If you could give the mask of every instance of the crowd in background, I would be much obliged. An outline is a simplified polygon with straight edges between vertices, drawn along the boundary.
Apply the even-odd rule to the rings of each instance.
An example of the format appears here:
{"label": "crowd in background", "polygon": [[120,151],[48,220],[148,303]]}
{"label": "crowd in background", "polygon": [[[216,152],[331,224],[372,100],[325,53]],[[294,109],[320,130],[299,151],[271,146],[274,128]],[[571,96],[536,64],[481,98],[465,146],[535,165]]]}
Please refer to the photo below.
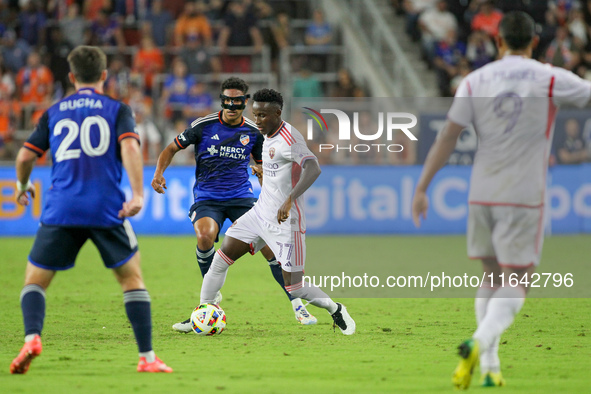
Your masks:
{"label": "crowd in background", "polygon": [[[0,159],[12,159],[16,151],[15,134],[17,130],[31,130],[45,110],[56,101],[72,93],[73,89],[68,79],[67,54],[78,45],[98,45],[108,54],[108,78],[105,84],[105,93],[130,105],[135,113],[147,163],[154,163],[162,146],[196,118],[219,109],[218,101],[220,73],[249,74],[259,67],[256,56],[266,45],[270,50],[272,72],[278,73],[279,51],[286,46],[308,46],[319,54],[294,59],[294,68],[297,72],[291,96],[310,97],[365,95],[345,69],[340,70],[338,80],[331,84],[322,83],[314,76],[327,65],[321,50],[337,42],[336,33],[320,10],[312,10],[306,0],[200,0],[196,1],[170,0],[0,0]],[[292,26],[292,20],[305,21],[298,29]],[[248,46],[247,54],[231,50]],[[180,155],[182,161],[190,162],[192,157]]]}
{"label": "crowd in background", "polygon": [[[591,0],[392,0],[392,4],[406,20],[406,32],[411,39],[421,45],[424,61],[437,73],[438,87],[442,97],[453,96],[462,79],[470,72],[483,66],[497,58],[495,39],[498,34],[499,24],[504,14],[511,11],[525,11],[535,19],[539,43],[534,50],[533,59],[567,69],[586,79],[591,80]],[[591,130],[585,130],[582,134],[582,126],[573,118],[565,127],[565,138],[559,141],[554,157],[556,162],[566,164],[574,164],[591,160]]]}

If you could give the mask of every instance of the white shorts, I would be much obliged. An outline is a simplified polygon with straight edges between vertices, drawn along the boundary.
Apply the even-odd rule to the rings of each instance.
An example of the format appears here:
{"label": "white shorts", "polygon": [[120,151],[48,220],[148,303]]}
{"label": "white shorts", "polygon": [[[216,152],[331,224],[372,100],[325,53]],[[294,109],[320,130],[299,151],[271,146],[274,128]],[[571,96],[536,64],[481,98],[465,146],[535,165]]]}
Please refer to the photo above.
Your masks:
{"label": "white shorts", "polygon": [[274,226],[261,219],[252,208],[246,213],[235,221],[231,227],[226,231],[225,235],[234,238],[251,245],[254,254],[266,245],[268,245],[281,265],[282,269],[288,272],[299,272],[304,270],[306,250],[305,239],[305,234],[301,232]]}
{"label": "white shorts", "polygon": [[496,258],[499,264],[506,267],[523,268],[539,264],[543,242],[544,216],[544,207],[532,208],[508,206],[489,206],[477,204],[469,204],[469,210],[467,240],[468,246],[468,256],[473,259]]}

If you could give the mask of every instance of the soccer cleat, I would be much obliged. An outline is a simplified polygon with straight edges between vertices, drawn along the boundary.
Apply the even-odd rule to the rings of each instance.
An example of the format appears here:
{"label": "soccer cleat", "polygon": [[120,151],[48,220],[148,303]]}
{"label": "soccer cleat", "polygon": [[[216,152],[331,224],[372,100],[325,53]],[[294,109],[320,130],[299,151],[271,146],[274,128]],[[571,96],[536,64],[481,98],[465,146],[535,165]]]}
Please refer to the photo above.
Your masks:
{"label": "soccer cleat", "polygon": [[333,328],[338,326],[344,335],[351,335],[355,333],[355,329],[356,327],[355,322],[348,313],[346,307],[340,303],[336,303],[338,307],[336,312],[331,315],[333,319],[334,323],[333,322]]}
{"label": "soccer cleat", "polygon": [[219,306],[223,298],[221,293],[222,292],[218,291],[214,299],[213,304]]}
{"label": "soccer cleat", "polygon": [[479,361],[479,346],[478,341],[473,338],[462,343],[458,348],[458,354],[460,355],[461,359],[452,376],[452,382],[457,389],[467,389],[469,388],[473,372]]}
{"label": "soccer cleat", "polygon": [[169,367],[157,357],[156,357],[154,362],[150,363],[147,362],[145,357],[140,357],[140,359],[137,368],[137,372],[160,372],[169,373],[173,372],[173,368]]}
{"label": "soccer cleat", "polygon": [[178,331],[176,332],[188,333],[192,331],[192,325],[190,321],[190,319],[188,319],[182,322],[176,323],[172,326],[173,330]]}
{"label": "soccer cleat", "polygon": [[27,372],[29,368],[30,364],[33,359],[41,354],[42,350],[42,345],[40,335],[36,335],[31,341],[25,343],[21,350],[19,354],[12,362],[10,366],[10,374],[23,374]]}
{"label": "soccer cleat", "polygon": [[304,305],[301,305],[296,308],[295,313],[295,317],[297,321],[304,325],[313,325],[317,323],[317,318],[312,315],[308,312]]}
{"label": "soccer cleat", "polygon": [[488,372],[486,373],[481,375],[481,386],[484,387],[498,387],[505,386],[505,381],[502,376],[503,375],[499,372],[495,373],[496,372]]}

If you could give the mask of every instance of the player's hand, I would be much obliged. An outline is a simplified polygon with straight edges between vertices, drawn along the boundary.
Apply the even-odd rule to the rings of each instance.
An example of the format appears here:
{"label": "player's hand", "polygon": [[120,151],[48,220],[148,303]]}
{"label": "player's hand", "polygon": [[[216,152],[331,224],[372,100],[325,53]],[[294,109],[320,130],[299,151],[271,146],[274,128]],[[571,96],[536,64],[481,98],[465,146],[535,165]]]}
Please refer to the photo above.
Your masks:
{"label": "player's hand", "polygon": [[135,196],[128,202],[124,202],[122,208],[118,213],[119,218],[130,217],[136,215],[140,211],[143,206],[143,197]]}
{"label": "player's hand", "polygon": [[35,189],[33,185],[30,185],[26,190],[17,192],[16,200],[18,204],[24,206],[28,206],[30,202],[30,200],[35,198]]}
{"label": "player's hand", "polygon": [[422,216],[424,221],[427,216],[427,212],[429,203],[428,198],[425,192],[421,192],[417,191],[413,197],[412,206],[412,214],[414,223],[417,228],[420,228],[421,223],[419,218]]}
{"label": "player's hand", "polygon": [[260,180],[263,176],[263,174],[262,165],[258,164],[254,164],[256,165],[251,165],[250,167],[252,170],[252,175],[256,175]]}
{"label": "player's hand", "polygon": [[280,224],[285,221],[286,221],[289,216],[289,215],[292,205],[291,195],[283,204],[278,211],[277,216],[278,223]]}
{"label": "player's hand", "polygon": [[158,193],[161,194],[165,194],[165,189],[167,189],[166,185],[166,181],[164,177],[155,175],[151,183],[152,188]]}

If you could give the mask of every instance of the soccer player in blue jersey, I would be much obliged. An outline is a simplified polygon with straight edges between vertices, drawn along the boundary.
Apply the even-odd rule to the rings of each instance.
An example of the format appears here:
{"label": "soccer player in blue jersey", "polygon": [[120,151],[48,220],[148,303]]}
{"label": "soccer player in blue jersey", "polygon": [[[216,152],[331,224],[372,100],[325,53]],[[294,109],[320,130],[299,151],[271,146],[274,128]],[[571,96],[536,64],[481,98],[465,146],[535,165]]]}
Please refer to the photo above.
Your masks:
{"label": "soccer player in blue jersey", "polygon": [[[105,54],[97,47],[79,46],[69,54],[70,80],[76,88],[76,93],[51,106],[42,116],[35,130],[19,151],[16,162],[17,182],[17,200],[20,205],[27,206],[36,193],[29,179],[36,159],[50,148],[52,157],[51,186],[44,195],[45,203],[40,220],[40,225],[26,266],[25,285],[20,296],[25,329],[25,344],[10,366],[11,374],[26,374],[32,360],[42,353],[41,335],[45,314],[45,292],[56,272],[72,268],[81,247],[89,239],[97,246],[106,267],[112,269],[124,293],[125,308],[133,329],[139,349],[138,372],[173,372],[154,353],[152,346],[152,327],[149,295],[143,283],[137,239],[127,217],[136,215],[143,206],[143,168],[138,137],[131,109],[126,105],[101,93],[107,76]],[[123,166],[127,172],[132,190],[132,199],[126,202],[120,186]]]}
{"label": "soccer player in blue jersey", "polygon": [[[162,194],[166,188],[166,182],[163,174],[177,152],[194,144],[196,165],[194,192],[194,203],[191,207],[189,213],[197,238],[196,256],[203,277],[208,271],[215,254],[214,243],[218,241],[219,232],[225,220],[229,219],[233,222],[252,208],[256,201],[248,175],[248,167],[251,155],[257,165],[263,162],[261,157],[263,138],[253,121],[242,116],[248,101],[248,84],[240,78],[232,77],[222,82],[220,95],[222,110],[195,120],[188,129],[179,135],[160,154],[152,185],[155,191]],[[274,278],[280,284],[291,301],[296,320],[303,324],[315,324],[317,319],[309,314],[299,298],[294,298],[285,289],[282,270],[269,247],[260,250],[269,263]],[[173,325],[173,329],[180,332],[188,332],[192,330],[189,319]],[[219,292],[214,302],[218,305],[222,297]]]}

